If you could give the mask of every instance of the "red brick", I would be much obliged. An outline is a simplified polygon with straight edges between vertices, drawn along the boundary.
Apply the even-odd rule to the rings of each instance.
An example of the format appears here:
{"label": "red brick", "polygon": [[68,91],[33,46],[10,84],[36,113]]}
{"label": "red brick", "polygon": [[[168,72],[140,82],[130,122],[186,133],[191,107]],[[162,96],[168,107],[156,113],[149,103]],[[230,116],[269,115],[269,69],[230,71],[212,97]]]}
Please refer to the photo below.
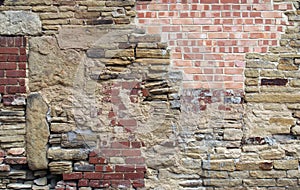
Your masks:
{"label": "red brick", "polygon": [[27,62],[27,56],[26,55],[22,55],[18,57],[18,61],[23,62]]}
{"label": "red brick", "polygon": [[112,149],[105,149],[101,151],[103,155],[110,157],[111,156],[120,156],[121,155],[121,151],[120,150]]}
{"label": "red brick", "polygon": [[98,155],[100,151],[98,150],[94,150],[90,152],[89,155],[90,157],[94,157]]}
{"label": "red brick", "polygon": [[146,172],[146,166],[136,166],[136,172]]}
{"label": "red brick", "polygon": [[101,157],[90,157],[89,159],[89,163],[94,164],[103,164],[107,163],[107,160],[105,158]]}
{"label": "red brick", "polygon": [[122,173],[112,173],[110,174],[104,174],[104,179],[106,180],[110,180],[113,179],[111,180],[119,179],[123,179],[124,177]]}
{"label": "red brick", "polygon": [[71,173],[64,173],[63,176],[63,180],[71,180],[82,179],[82,173],[80,172],[75,172]]}
{"label": "red brick", "polygon": [[141,150],[137,149],[132,149],[134,150],[130,149],[127,149],[129,150],[122,150],[122,151],[121,155],[124,156],[141,156]]}
{"label": "red brick", "polygon": [[0,77],[4,77],[4,70],[0,70]]}
{"label": "red brick", "polygon": [[137,141],[133,141],[135,142],[131,142],[131,147],[134,148],[141,148],[142,147],[142,143]]}
{"label": "red brick", "polygon": [[0,50],[0,54],[13,54],[18,55],[19,53],[19,48],[11,47],[1,47]]}
{"label": "red brick", "polygon": [[132,183],[133,187],[136,188],[141,188],[145,186],[145,184],[144,180],[140,180],[142,179],[138,180],[134,180]]}
{"label": "red brick", "polygon": [[6,62],[8,59],[9,58],[5,55],[0,55],[0,62]]}
{"label": "red brick", "polygon": [[26,63],[21,63],[23,62],[19,63],[18,64],[18,69],[21,70],[26,70]]}
{"label": "red brick", "polygon": [[0,63],[0,69],[7,70],[16,70],[17,68],[17,64],[15,62],[12,62],[8,63]]}
{"label": "red brick", "polygon": [[0,37],[0,47],[6,47],[7,45],[7,40],[6,39],[8,38],[4,37]]}
{"label": "red brick", "polygon": [[110,166],[106,165],[102,166],[104,165],[96,165],[95,167],[95,171],[98,172],[113,172],[113,168]]}
{"label": "red brick", "polygon": [[26,71],[22,70],[7,70],[6,73],[6,77],[19,78],[25,78],[26,76]]}
{"label": "red brick", "polygon": [[115,167],[115,171],[118,172],[134,172],[135,170],[135,166],[133,165],[116,165]]}
{"label": "red brick", "polygon": [[89,179],[103,179],[103,175],[102,172],[84,172],[84,178]]}
{"label": "red brick", "polygon": [[90,180],[89,185],[90,187],[99,188],[97,187],[103,188],[111,186],[110,185],[109,181],[97,180]]}
{"label": "red brick", "polygon": [[6,86],[6,93],[9,94],[26,93],[26,87],[24,86]]}
{"label": "red brick", "polygon": [[114,148],[129,148],[130,146],[130,142],[129,141],[126,141],[122,142],[112,142],[111,147]]}
{"label": "red brick", "polygon": [[78,182],[78,186],[81,187],[85,187],[89,186],[89,180],[85,179],[80,179]]}
{"label": "red brick", "polygon": [[119,124],[122,126],[137,126],[137,124],[136,120],[132,119],[121,119],[120,121],[119,119]]}
{"label": "red brick", "polygon": [[125,173],[124,176],[125,179],[143,179],[144,177],[144,173],[140,173],[142,172],[138,173]]}

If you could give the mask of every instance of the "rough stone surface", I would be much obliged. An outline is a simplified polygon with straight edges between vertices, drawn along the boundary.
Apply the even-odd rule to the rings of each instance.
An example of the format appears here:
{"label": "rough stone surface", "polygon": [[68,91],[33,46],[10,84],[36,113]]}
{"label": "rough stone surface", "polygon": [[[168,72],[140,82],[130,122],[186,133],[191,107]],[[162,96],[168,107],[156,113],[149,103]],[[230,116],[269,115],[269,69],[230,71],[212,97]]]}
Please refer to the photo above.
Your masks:
{"label": "rough stone surface", "polygon": [[28,163],[30,170],[40,170],[48,168],[47,147],[48,140],[50,133],[48,124],[46,119],[46,115],[49,109],[48,105],[43,99],[41,95],[37,93],[33,93],[28,96],[27,108],[26,129],[26,146]]}
{"label": "rough stone surface", "polygon": [[42,29],[41,22],[38,15],[35,13],[24,11],[2,11],[4,12],[0,12],[0,34],[3,35],[38,35],[41,33]]}

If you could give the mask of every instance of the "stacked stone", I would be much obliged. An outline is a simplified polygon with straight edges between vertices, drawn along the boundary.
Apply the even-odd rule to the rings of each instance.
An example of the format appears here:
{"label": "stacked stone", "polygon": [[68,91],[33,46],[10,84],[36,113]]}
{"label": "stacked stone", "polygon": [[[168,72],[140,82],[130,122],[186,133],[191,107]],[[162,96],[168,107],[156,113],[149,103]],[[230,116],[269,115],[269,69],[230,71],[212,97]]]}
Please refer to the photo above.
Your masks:
{"label": "stacked stone", "polygon": [[121,1],[90,1],[86,0],[80,1],[73,1],[57,0],[59,1],[48,0],[38,1],[40,0],[28,1],[24,1],[4,0],[4,6],[0,7],[0,11],[13,10],[18,10],[31,11],[38,14],[41,20],[43,27],[43,32],[49,34],[57,33],[61,26],[70,25],[121,25],[133,23],[132,22],[136,14],[134,9],[135,1],[131,0]]}

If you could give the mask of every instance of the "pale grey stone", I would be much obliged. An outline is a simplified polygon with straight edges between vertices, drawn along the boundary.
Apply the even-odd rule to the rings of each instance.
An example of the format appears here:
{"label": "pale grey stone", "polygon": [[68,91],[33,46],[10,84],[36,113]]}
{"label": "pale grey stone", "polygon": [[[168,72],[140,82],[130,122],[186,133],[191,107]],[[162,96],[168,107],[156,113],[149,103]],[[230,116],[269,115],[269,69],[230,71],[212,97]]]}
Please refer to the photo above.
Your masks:
{"label": "pale grey stone", "polygon": [[4,11],[0,13],[0,34],[3,35],[36,35],[40,34],[42,30],[41,27],[42,25],[38,15],[35,13],[24,11]]}

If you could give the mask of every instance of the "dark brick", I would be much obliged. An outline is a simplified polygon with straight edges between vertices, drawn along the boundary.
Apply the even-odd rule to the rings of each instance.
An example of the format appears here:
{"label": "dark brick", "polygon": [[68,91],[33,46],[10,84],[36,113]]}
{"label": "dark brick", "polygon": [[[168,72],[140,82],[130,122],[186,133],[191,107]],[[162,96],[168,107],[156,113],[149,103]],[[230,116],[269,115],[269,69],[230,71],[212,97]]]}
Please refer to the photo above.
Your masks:
{"label": "dark brick", "polygon": [[103,164],[107,163],[106,159],[102,157],[90,157],[89,159],[89,163],[94,164]]}
{"label": "dark brick", "polygon": [[114,173],[110,174],[104,174],[104,179],[108,180],[113,179],[111,180],[118,179],[123,179],[123,174],[121,173]]}
{"label": "dark brick", "polygon": [[116,165],[115,167],[115,171],[118,172],[134,172],[135,170],[135,166],[133,165]]}
{"label": "dark brick", "polygon": [[143,179],[144,177],[144,173],[138,172],[140,173],[125,173],[124,176],[125,179]]}
{"label": "dark brick", "polygon": [[272,170],[273,166],[273,162],[271,161],[266,161],[259,163],[259,168],[263,170]]}
{"label": "dark brick", "polygon": [[101,25],[104,24],[102,25],[107,24],[113,24],[113,20],[111,19],[91,19],[93,20],[88,20],[87,23],[89,25]]}
{"label": "dark brick", "polygon": [[75,172],[71,173],[64,173],[63,176],[63,180],[71,180],[82,179],[82,173],[80,172]]}
{"label": "dark brick", "polygon": [[103,179],[103,174],[100,172],[84,172],[84,178],[89,179]]}
{"label": "dark brick", "polygon": [[261,79],[261,85],[272,85],[281,86],[285,86],[287,84],[288,80],[287,79],[283,79],[278,78],[274,79]]}
{"label": "dark brick", "polygon": [[145,186],[144,180],[134,180],[132,183],[133,187],[136,188],[141,188]]}
{"label": "dark brick", "polygon": [[25,78],[26,76],[26,71],[22,70],[7,70],[6,73],[6,77],[19,78]]}
{"label": "dark brick", "polygon": [[113,168],[111,166],[105,165],[107,166],[100,165],[96,165],[95,167],[95,171],[98,172],[113,172]]}
{"label": "dark brick", "polygon": [[78,186],[81,187],[85,187],[89,186],[89,180],[85,179],[80,179],[78,182]]}

